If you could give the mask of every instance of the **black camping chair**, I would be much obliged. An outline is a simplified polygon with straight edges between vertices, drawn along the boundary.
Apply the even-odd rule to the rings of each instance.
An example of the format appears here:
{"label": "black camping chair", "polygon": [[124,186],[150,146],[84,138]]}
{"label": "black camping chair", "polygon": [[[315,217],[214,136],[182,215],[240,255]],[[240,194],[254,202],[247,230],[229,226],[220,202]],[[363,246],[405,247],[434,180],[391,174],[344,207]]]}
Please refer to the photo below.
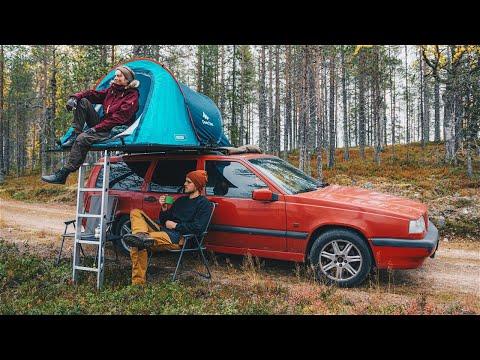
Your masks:
{"label": "black camping chair", "polygon": [[[107,208],[106,239],[108,241],[116,241],[120,236],[113,234],[112,227],[118,203],[118,197],[109,195]],[[81,234],[81,239],[86,240],[90,240],[95,239],[95,229],[100,223],[100,218],[87,218],[85,224],[85,231]],[[66,238],[74,238],[75,236],[76,220],[64,221],[65,227],[64,233],[62,235],[62,243],[57,258],[56,264],[58,265],[60,261],[65,239]],[[99,214],[101,210],[101,195],[92,195],[90,198],[90,204],[88,212],[92,214]],[[68,232],[68,225],[73,225],[74,232]],[[83,256],[86,256],[80,243],[80,249]],[[114,247],[116,259],[118,261],[118,256],[115,245]]]}
{"label": "black camping chair", "polygon": [[[189,234],[183,235],[184,241],[183,245],[181,249],[171,249],[165,250],[171,253],[180,253],[177,263],[175,271],[173,275],[172,281],[175,281],[179,269],[183,258],[184,253],[200,253],[202,261],[206,269],[207,273],[202,273],[197,271],[191,270],[193,272],[207,279],[211,279],[211,274],[209,268],[208,263],[204,254],[204,250],[206,250],[204,243],[205,238],[208,233],[208,229],[214,213],[215,209],[215,203],[211,202],[212,207],[210,216],[204,231],[200,234]],[[152,253],[149,249],[148,265],[150,262]]]}

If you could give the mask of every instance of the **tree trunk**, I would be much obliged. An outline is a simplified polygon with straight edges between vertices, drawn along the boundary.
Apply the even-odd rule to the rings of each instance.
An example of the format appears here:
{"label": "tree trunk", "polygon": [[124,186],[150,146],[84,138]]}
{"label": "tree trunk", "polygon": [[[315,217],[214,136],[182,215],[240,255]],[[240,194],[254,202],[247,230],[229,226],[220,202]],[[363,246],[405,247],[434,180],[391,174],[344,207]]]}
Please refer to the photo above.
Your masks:
{"label": "tree trunk", "polygon": [[245,93],[245,81],[246,83],[245,74],[245,62],[243,50],[240,54],[241,57],[240,62],[240,87],[239,110],[239,115],[238,138],[238,145],[240,146],[244,145],[243,140],[244,142],[244,115]]}
{"label": "tree trunk", "polygon": [[299,118],[299,131],[298,129],[299,139],[298,141],[299,145],[299,166],[302,171],[307,172],[308,162],[309,164],[307,153],[307,129],[308,93],[307,86],[308,88],[308,65],[310,60],[309,55],[309,50],[308,46],[303,46],[302,67],[302,71],[300,101],[300,108],[298,116]]}
{"label": "tree trunk", "polygon": [[[393,63],[390,67],[390,73],[391,105],[391,128],[392,136],[391,140],[392,144],[392,148],[393,158],[395,158],[395,152],[396,130],[396,97],[395,80],[394,67]],[[389,49],[389,58],[390,56],[390,47]]]}
{"label": "tree trunk", "polygon": [[445,161],[450,162],[454,159],[455,155],[455,139],[453,118],[454,110],[454,105],[452,92],[447,84],[447,88],[444,95],[444,111],[445,109],[444,118],[445,146]]}
{"label": "tree trunk", "polygon": [[380,62],[379,47],[377,44],[374,48],[374,68],[373,75],[374,73],[373,82],[373,118],[375,145],[374,151],[375,155],[375,161],[377,165],[380,165],[380,161],[381,141],[382,133],[380,124],[382,120],[380,116],[381,104],[382,100],[380,92]]}
{"label": "tree trunk", "polygon": [[267,151],[268,142],[267,141],[267,129],[266,106],[265,80],[266,75],[265,62],[265,51],[266,46],[262,44],[261,49],[259,80],[259,146],[263,151]]}
{"label": "tree trunk", "polygon": [[358,145],[358,137],[359,131],[358,120],[358,116],[359,112],[357,107],[358,87],[358,76],[355,76],[354,85],[354,106],[355,110],[354,123],[354,129],[355,137],[354,135],[355,141],[355,147],[359,146]]}
{"label": "tree trunk", "polygon": [[[48,148],[53,148],[55,143],[55,128],[56,108],[57,98],[56,100],[57,86],[57,79],[56,81],[57,74],[56,51],[56,46],[52,44],[52,63],[50,67],[51,71],[50,88],[50,97],[51,95],[49,118],[48,125],[49,129],[48,134],[48,143],[47,141]],[[48,157],[47,155],[47,166],[51,169],[53,164],[52,163],[52,157],[50,152]]]}
{"label": "tree trunk", "polygon": [[219,45],[221,46],[220,51],[220,102],[220,112],[224,117],[225,107],[225,46],[223,45]]}
{"label": "tree trunk", "polygon": [[232,78],[233,76],[232,83],[232,100],[231,107],[232,111],[231,128],[231,138],[234,145],[238,145],[238,132],[236,114],[236,106],[235,102],[236,94],[236,45],[233,45],[233,65]]}
{"label": "tree trunk", "polygon": [[358,120],[359,130],[359,145],[360,155],[362,159],[365,159],[365,124],[366,120],[365,113],[365,54],[364,50],[361,50],[359,56],[359,67],[358,90],[358,112],[359,116]]}
{"label": "tree trunk", "polygon": [[280,156],[280,124],[281,120],[280,115],[280,58],[279,60],[280,52],[280,47],[278,44],[275,49],[275,99],[274,120],[274,124],[275,130],[274,135],[274,152],[276,156]]}
{"label": "tree trunk", "polygon": [[273,55],[272,46],[268,46],[268,71],[269,75],[268,96],[268,152],[273,154],[274,142],[274,125],[273,102]]}
{"label": "tree trunk", "polygon": [[49,171],[49,153],[46,151],[48,147],[48,131],[49,133],[48,109],[48,47],[46,44],[43,48],[43,56],[42,61],[43,63],[41,88],[40,92],[42,100],[42,113],[41,122],[42,120],[41,130],[39,135],[41,143],[41,169],[42,175],[46,175]]}
{"label": "tree trunk", "polygon": [[110,63],[112,67],[116,64],[115,49],[115,45],[111,45],[111,52]]}
{"label": "tree trunk", "polygon": [[344,143],[344,160],[349,160],[349,132],[347,108],[347,100],[346,79],[345,56],[345,49],[342,45],[341,57],[342,75],[342,87],[343,109],[343,129],[344,135],[343,139]]}
{"label": "tree trunk", "polygon": [[[317,178],[323,182],[323,164],[322,166],[323,137],[322,129],[324,121],[325,121],[323,107],[324,109],[324,101],[325,101],[323,93],[323,80],[324,82],[323,76],[320,76],[319,92],[319,101],[317,111],[318,115],[317,122],[317,157],[316,161],[317,171]],[[320,65],[324,65],[324,61],[323,48],[321,53],[322,53],[319,63]]]}
{"label": "tree trunk", "polygon": [[329,68],[330,81],[329,116],[329,130],[330,134],[329,149],[329,160],[328,164],[329,170],[333,168],[335,164],[335,108],[334,110],[335,102],[335,51],[333,48],[331,49]]}
{"label": "tree trunk", "polygon": [[202,92],[203,70],[203,45],[198,45],[197,47],[196,72],[196,78],[197,82],[196,89],[197,87],[197,92]]}
{"label": "tree trunk", "polygon": [[420,80],[420,89],[419,93],[420,103],[420,107],[419,111],[420,119],[421,142],[422,148],[425,148],[426,142],[427,141],[425,137],[426,128],[425,124],[424,107],[424,81],[423,62],[421,52],[421,50],[419,50],[419,58]]}
{"label": "tree trunk", "polygon": [[426,143],[430,143],[430,89],[429,78],[424,76],[423,88],[424,92],[424,127],[424,136]]}
{"label": "tree trunk", "polygon": [[4,183],[5,166],[4,157],[4,142],[3,140],[5,135],[4,130],[4,71],[4,49],[3,45],[0,45],[0,184]]}
{"label": "tree trunk", "polygon": [[284,72],[285,70],[285,110],[284,133],[284,149],[283,158],[286,160],[288,157],[288,152],[291,148],[291,126],[292,118],[291,120],[292,112],[292,102],[291,85],[290,83],[291,79],[290,75],[291,61],[291,46],[286,44],[286,62]]}
{"label": "tree trunk", "polygon": [[440,84],[437,78],[435,77],[434,82],[435,80],[434,87],[434,98],[435,106],[434,104],[435,110],[434,108],[435,126],[435,142],[439,142],[440,140]]}
{"label": "tree trunk", "polygon": [[[408,144],[410,141],[410,132],[409,125],[410,127],[409,120],[409,106],[408,85],[408,64],[407,49],[407,45],[405,45],[405,92],[406,112],[406,143]],[[408,156],[408,151],[407,154]]]}

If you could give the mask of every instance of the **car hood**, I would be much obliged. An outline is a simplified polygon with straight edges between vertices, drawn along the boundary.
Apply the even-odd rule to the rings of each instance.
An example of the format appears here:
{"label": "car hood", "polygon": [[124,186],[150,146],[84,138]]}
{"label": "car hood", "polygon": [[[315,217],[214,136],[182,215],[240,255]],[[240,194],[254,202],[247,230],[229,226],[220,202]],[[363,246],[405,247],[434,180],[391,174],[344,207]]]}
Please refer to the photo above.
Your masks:
{"label": "car hood", "polygon": [[309,203],[316,204],[322,203],[327,206],[339,206],[343,208],[353,208],[364,211],[412,219],[417,219],[421,216],[426,213],[427,209],[426,205],[416,201],[401,197],[391,195],[356,187],[333,185],[322,188],[315,191],[298,194],[294,196],[300,198]]}

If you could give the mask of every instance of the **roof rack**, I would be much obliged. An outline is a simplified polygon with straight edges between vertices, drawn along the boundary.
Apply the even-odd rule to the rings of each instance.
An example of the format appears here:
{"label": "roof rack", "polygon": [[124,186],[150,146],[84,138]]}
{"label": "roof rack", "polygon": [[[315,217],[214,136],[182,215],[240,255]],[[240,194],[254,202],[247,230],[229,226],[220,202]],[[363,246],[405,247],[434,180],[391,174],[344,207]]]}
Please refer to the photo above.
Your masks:
{"label": "roof rack", "polygon": [[[118,146],[109,148],[101,147],[92,147],[89,151],[104,151],[106,150],[120,152],[124,155],[143,154],[143,155],[150,154],[198,154],[233,155],[253,153],[263,153],[263,151],[258,147],[254,145],[245,145],[238,147],[211,147],[207,146],[193,147],[188,147],[169,145],[146,144],[148,145],[140,145]],[[62,148],[49,149],[46,151],[55,152],[63,152],[70,151],[70,147]]]}

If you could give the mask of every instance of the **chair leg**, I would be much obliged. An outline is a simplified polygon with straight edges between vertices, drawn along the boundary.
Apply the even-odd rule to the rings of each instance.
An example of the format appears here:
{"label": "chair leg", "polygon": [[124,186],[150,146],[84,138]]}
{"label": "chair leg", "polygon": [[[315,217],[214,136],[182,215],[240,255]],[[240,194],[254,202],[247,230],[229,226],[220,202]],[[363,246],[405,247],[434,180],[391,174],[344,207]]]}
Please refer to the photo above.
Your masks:
{"label": "chair leg", "polygon": [[208,279],[211,279],[211,274],[209,268],[208,263],[204,254],[202,248],[200,248],[200,253],[201,255],[203,260],[202,260],[205,267],[207,271],[207,274],[202,274],[200,273],[198,274]]}
{"label": "chair leg", "polygon": [[60,249],[57,257],[56,264],[58,266],[60,262],[62,252],[65,239],[65,236],[62,236],[62,241]]}
{"label": "chair leg", "polygon": [[196,239],[198,249],[202,258],[202,261],[207,271],[207,274],[199,273],[201,272],[195,272],[199,275],[205,278],[210,279],[211,279],[211,274],[208,265],[208,263],[204,254],[202,248],[199,243],[197,238],[195,236],[195,241]]}
{"label": "chair leg", "polygon": [[[68,224],[66,224],[65,227],[64,232],[62,236],[62,241],[61,245],[57,258],[56,265],[58,266],[60,262],[61,256],[63,249],[64,243],[68,228]],[[75,224],[73,224],[74,230],[75,228]]]}
{"label": "chair leg", "polygon": [[176,268],[172,279],[173,283],[175,281],[178,270],[180,266],[181,262],[184,252],[184,250],[188,242],[188,239],[184,242],[180,256],[177,262]]}

